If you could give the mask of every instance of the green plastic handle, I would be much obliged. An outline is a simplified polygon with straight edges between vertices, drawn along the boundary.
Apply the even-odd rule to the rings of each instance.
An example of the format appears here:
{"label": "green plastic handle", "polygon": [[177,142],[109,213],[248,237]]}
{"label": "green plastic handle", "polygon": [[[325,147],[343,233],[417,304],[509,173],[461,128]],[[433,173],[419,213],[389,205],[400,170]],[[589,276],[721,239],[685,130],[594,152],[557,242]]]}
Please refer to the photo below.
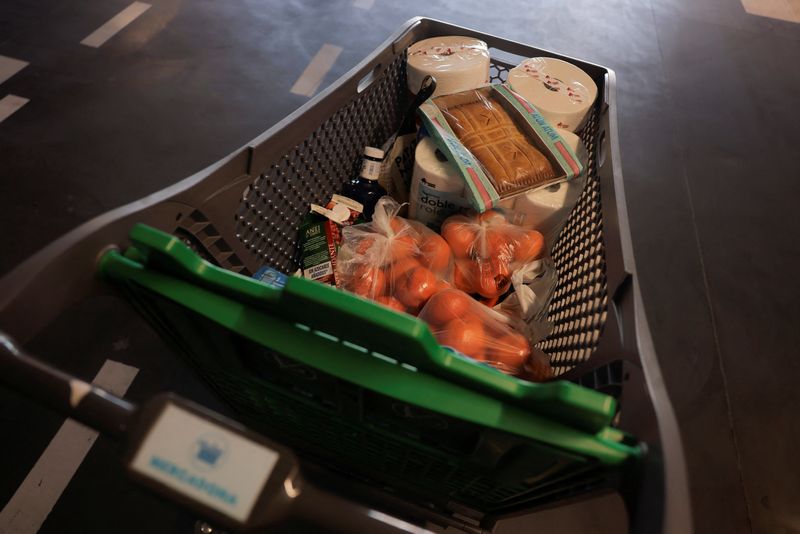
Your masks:
{"label": "green plastic handle", "polygon": [[[258,310],[240,301],[155,270],[115,251],[108,251],[99,261],[100,272],[109,278],[135,288],[134,295],[144,289],[147,294],[157,295],[178,304],[183,308],[277,353],[289,355],[299,362],[346,381],[415,406],[529,439],[560,450],[596,460],[604,465],[619,465],[630,458],[641,456],[641,447],[623,442],[624,434],[611,432],[606,428],[596,432],[586,432],[557,419],[538,414],[435,375],[428,374],[391,359],[357,349],[352,345],[327,333],[310,330],[306,326],[269,313],[266,308]],[[233,372],[237,362],[219,362]]]}
{"label": "green plastic handle", "polygon": [[312,330],[345,340],[355,347],[377,353],[455,382],[489,394],[587,431],[597,432],[609,425],[615,413],[616,403],[615,398],[566,381],[534,383],[518,379],[440,346],[424,322],[336,288],[302,278],[291,277],[282,290],[255,280],[217,267],[204,260],[177,238],[146,225],[137,224],[129,234],[136,248],[125,254],[154,269],[267,311]]}

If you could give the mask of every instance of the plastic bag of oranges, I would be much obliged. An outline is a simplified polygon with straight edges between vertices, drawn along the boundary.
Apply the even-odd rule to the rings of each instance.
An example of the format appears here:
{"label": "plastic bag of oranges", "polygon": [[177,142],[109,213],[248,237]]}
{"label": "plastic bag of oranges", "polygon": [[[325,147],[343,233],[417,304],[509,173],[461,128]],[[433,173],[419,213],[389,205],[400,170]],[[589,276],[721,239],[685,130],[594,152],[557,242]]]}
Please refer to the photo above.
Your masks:
{"label": "plastic bag of oranges", "polygon": [[543,258],[529,263],[514,271],[511,276],[513,291],[508,297],[494,307],[495,310],[524,323],[525,328],[521,330],[533,344],[545,339],[552,331],[554,325],[548,317],[549,304],[558,282],[557,272],[551,258]]}
{"label": "plastic bag of oranges", "polygon": [[477,360],[490,365],[508,374],[516,375],[523,372],[531,354],[531,347],[527,338],[512,328],[512,320],[477,301],[462,291],[455,289],[445,289],[432,296],[419,314],[420,318],[427,322],[439,343]]}
{"label": "plastic bag of oranges", "polygon": [[441,236],[419,223],[397,216],[401,205],[390,197],[386,196],[379,199],[371,222],[343,228],[343,239],[338,253],[337,276],[343,289],[376,301],[394,309],[417,315],[423,306],[436,292],[449,287],[453,269],[453,260],[450,248]]}
{"label": "plastic bag of oranges", "polygon": [[546,250],[542,234],[534,230],[528,230],[509,223],[504,215],[496,210],[490,210],[481,214],[465,215],[454,215],[445,220],[442,226],[442,235],[451,248],[455,258],[453,285],[457,288],[472,294],[476,293],[487,299],[496,299],[505,293],[511,286],[513,273],[518,269],[542,256]]}
{"label": "plastic bag of oranges", "polygon": [[533,347],[530,355],[517,375],[520,378],[533,382],[543,382],[554,378],[554,372],[550,362],[549,356],[544,352],[536,347]]}

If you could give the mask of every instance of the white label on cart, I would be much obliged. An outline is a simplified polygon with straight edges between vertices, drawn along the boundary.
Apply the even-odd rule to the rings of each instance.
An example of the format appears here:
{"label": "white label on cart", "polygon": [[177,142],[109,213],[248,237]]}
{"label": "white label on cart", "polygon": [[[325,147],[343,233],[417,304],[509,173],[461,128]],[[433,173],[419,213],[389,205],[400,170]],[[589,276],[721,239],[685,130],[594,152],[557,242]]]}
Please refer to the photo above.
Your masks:
{"label": "white label on cart", "polygon": [[138,450],[130,467],[138,473],[159,482],[180,493],[196,500],[236,520],[243,522],[249,517],[256,500],[278,460],[278,453],[232,432],[175,405],[167,405]]}

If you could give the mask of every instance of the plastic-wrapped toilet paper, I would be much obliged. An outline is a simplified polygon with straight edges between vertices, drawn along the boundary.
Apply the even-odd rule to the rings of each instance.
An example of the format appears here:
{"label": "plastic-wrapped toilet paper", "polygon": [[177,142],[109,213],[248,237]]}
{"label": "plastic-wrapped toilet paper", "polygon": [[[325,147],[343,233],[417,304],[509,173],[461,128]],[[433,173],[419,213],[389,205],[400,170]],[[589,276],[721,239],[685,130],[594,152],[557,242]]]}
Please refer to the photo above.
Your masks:
{"label": "plastic-wrapped toilet paper", "polygon": [[515,198],[514,209],[514,222],[524,227],[535,229],[543,234],[549,251],[555,243],[562,227],[579,198],[585,184],[585,177],[581,176],[570,181],[557,184],[532,192],[527,193]]}
{"label": "plastic-wrapped toilet paper", "polygon": [[[586,173],[571,180],[528,192],[503,201],[501,207],[508,211],[512,222],[524,227],[537,230],[543,234],[547,248],[551,250],[570,213],[580,197],[586,183]],[[588,153],[580,140],[575,134],[568,131],[559,129],[561,136],[586,166]]]}
{"label": "plastic-wrapped toilet paper", "polygon": [[525,60],[509,72],[508,82],[514,90],[536,107],[539,111],[553,126],[574,132],[580,128],[597,95],[597,86],[589,75],[574,65],[559,59],[538,57]]}
{"label": "plastic-wrapped toilet paper", "polygon": [[414,166],[409,198],[409,217],[437,230],[445,219],[451,215],[469,208],[470,204],[465,197],[465,184],[463,179],[455,168],[437,148],[433,140],[429,137],[423,137],[416,147]]}
{"label": "plastic-wrapped toilet paper", "polygon": [[407,80],[409,90],[416,95],[424,77],[429,74],[436,79],[437,85],[433,97],[478,88],[488,83],[490,60],[487,44],[479,39],[456,36],[447,36],[426,39],[413,44],[407,51]]}

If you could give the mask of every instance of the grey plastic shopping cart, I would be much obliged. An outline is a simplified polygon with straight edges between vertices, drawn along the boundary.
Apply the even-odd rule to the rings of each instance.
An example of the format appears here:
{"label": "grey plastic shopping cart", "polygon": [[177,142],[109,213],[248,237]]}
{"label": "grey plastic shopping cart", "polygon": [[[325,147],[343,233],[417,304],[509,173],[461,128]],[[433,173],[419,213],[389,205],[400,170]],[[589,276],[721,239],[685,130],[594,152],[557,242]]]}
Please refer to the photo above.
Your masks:
{"label": "grey plastic shopping cart", "polygon": [[[199,372],[250,428],[290,446],[324,485],[400,518],[474,532],[491,530],[499,519],[604,491],[617,491],[624,498],[634,532],[690,532],[691,515],[681,441],[648,330],[634,262],[621,172],[616,120],[615,77],[610,69],[439,21],[419,18],[409,21],[361,63],[297,111],[247,145],[212,166],[160,192],[92,220],[43,249],[0,281],[0,328],[24,344],[67,306],[93,293],[116,287]],[[337,310],[324,288],[313,294],[297,284],[284,294],[260,295],[256,289],[213,268],[248,276],[265,264],[287,272],[296,269],[297,230],[309,203],[322,203],[355,173],[363,146],[378,146],[396,130],[408,101],[404,68],[406,48],[420,39],[443,35],[465,35],[482,39],[490,46],[492,82],[502,82],[516,62],[531,56],[557,57],[578,65],[596,81],[600,95],[580,135],[590,154],[587,186],[552,251],[560,280],[549,309],[556,328],[539,346],[551,356],[558,378],[615,398],[618,409],[601,413],[584,404],[574,413],[558,395],[572,386],[532,386],[519,395],[487,388],[469,368],[450,386],[444,372],[415,355],[389,354],[382,363],[369,356],[392,351],[344,343],[334,324],[303,320],[301,310]],[[278,350],[273,338],[207,314],[191,297],[195,294],[233,311],[242,301],[264,327],[280,325],[300,342],[313,338],[320,348],[356,364],[359,357],[398,378],[399,383],[425,382],[475,397],[475,403],[499,414],[496,420],[475,420],[421,407],[405,392],[373,392],[365,375],[345,377],[341,367],[314,354]],[[638,451],[617,461],[597,448]],[[528,422],[513,429],[505,425],[511,414]],[[568,438],[554,444],[545,428]],[[295,312],[278,312],[272,297]],[[388,338],[404,340],[399,332],[387,332]],[[236,373],[218,364],[223,356]],[[140,222],[160,232],[133,227]],[[367,461],[375,455],[390,461]]]}

